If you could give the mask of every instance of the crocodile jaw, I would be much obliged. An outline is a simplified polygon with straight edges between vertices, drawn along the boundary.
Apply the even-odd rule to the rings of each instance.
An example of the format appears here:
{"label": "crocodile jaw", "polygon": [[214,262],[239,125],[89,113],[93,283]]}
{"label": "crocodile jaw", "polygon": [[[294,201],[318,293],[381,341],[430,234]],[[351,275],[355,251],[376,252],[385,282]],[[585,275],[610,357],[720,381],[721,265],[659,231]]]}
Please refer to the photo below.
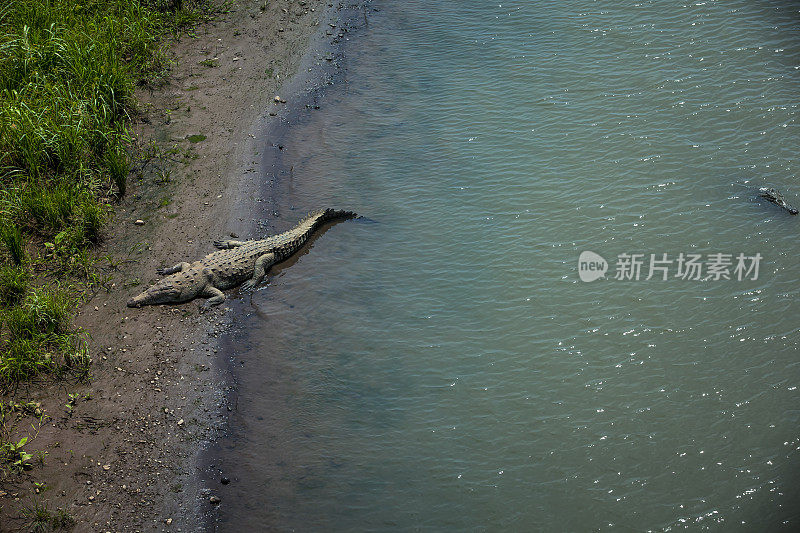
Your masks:
{"label": "crocodile jaw", "polygon": [[147,305],[154,305],[166,303],[176,303],[182,301],[181,296],[181,291],[170,284],[158,283],[148,289],[127,302],[127,307],[138,308]]}

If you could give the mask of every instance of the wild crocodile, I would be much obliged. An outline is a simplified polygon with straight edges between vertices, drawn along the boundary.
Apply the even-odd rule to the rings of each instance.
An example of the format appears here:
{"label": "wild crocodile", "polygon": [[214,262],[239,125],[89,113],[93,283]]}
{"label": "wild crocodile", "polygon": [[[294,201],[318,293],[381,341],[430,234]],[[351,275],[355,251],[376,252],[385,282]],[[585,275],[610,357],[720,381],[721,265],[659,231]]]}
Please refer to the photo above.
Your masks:
{"label": "wild crocodile", "polygon": [[357,217],[356,212],[322,209],[307,214],[292,230],[261,240],[239,241],[235,240],[215,241],[214,245],[220,249],[193,263],[181,262],[170,268],[159,269],[158,274],[166,276],[127,303],[128,307],[170,303],[183,303],[198,297],[208,298],[201,306],[201,312],[221,303],[225,300],[224,290],[241,285],[246,290],[260,284],[271,266],[287,258],[299,250],[317,228],[327,221]]}
{"label": "wild crocodile", "polygon": [[787,210],[791,215],[798,215],[798,209],[788,204],[783,195],[773,188],[763,187],[759,189],[759,196]]}

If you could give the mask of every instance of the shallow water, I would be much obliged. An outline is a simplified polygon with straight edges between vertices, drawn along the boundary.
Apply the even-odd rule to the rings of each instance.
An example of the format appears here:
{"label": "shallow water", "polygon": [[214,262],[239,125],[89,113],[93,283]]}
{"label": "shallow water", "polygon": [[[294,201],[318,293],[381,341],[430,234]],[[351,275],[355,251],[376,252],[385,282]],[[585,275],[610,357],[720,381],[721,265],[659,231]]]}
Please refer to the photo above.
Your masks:
{"label": "shallow water", "polygon": [[[219,489],[223,497],[217,528],[222,531],[283,530],[406,530],[797,529],[800,438],[797,219],[755,197],[758,186],[776,186],[798,205],[797,165],[800,49],[798,10],[785,3],[700,1],[691,3],[486,2],[437,0],[430,2],[373,2],[366,27],[350,35],[345,77],[328,89],[316,110],[287,132],[283,161],[291,173],[281,178],[277,229],[286,229],[308,209],[328,205],[357,210],[371,220],[341,222],[327,229],[293,265],[278,270],[265,287],[235,304],[239,329],[227,342],[239,391],[229,437],[216,449],[215,467],[234,481]],[[650,254],[676,259],[679,253],[762,255],[758,279],[709,280],[676,279],[677,263],[670,264],[669,279],[647,278]],[[585,284],[578,277],[578,255],[588,249],[608,260],[607,278]],[[614,280],[617,255],[645,253],[640,280]]]}

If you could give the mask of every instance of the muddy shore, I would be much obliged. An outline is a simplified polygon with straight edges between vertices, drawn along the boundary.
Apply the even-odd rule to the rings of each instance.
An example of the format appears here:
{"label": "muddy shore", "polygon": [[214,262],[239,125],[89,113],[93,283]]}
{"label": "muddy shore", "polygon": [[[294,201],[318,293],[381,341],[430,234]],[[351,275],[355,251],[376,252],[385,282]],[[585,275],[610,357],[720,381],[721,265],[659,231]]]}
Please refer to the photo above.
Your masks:
{"label": "muddy shore", "polygon": [[[223,430],[232,399],[230,374],[221,361],[217,339],[233,320],[230,306],[224,304],[201,316],[196,301],[185,305],[127,309],[124,302],[156,279],[155,269],[207,254],[214,239],[232,234],[245,239],[291,223],[288,217],[275,225],[266,219],[280,216],[279,174],[264,176],[278,161],[283,147],[269,139],[302,113],[314,111],[314,99],[336,71],[336,42],[347,37],[336,21],[345,6],[310,0],[265,2],[240,0],[215,22],[204,24],[171,46],[172,72],[163,88],[138,91],[141,113],[135,120],[136,141],[143,155],[129,179],[129,193],[117,209],[99,254],[106,259],[107,290],[94,295],[81,309],[75,322],[91,336],[92,378],[88,384],[60,383],[32,389],[28,397],[40,403],[47,417],[28,449],[46,452],[43,462],[3,488],[0,531],[21,529],[31,522],[23,511],[38,506],[64,510],[77,521],[73,531],[198,531],[212,522],[220,479],[210,479],[198,461],[201,451]],[[70,394],[75,398],[73,408],[64,408]]]}

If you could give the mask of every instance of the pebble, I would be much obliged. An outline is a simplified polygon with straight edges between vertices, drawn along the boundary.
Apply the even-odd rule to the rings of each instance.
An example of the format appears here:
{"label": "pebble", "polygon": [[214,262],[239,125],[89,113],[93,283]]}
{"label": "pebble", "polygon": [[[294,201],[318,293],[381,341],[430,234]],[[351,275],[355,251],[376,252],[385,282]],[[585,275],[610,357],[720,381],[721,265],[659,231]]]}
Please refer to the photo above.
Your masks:
{"label": "pebble", "polygon": [[141,226],[145,224],[144,220],[138,219],[133,223],[136,225]]}
{"label": "pebble", "polygon": [[180,426],[182,426],[184,423],[184,419],[181,419],[176,423]]}
{"label": "pebble", "polygon": [[166,525],[171,525],[172,521],[172,518],[169,518],[165,520]]}
{"label": "pebble", "polygon": [[209,502],[212,504],[216,505],[220,503],[221,501],[221,499],[217,496],[214,495],[209,498]]}
{"label": "pebble", "polygon": [[230,479],[226,477],[222,477],[220,481],[223,485],[226,485],[230,483]]}

